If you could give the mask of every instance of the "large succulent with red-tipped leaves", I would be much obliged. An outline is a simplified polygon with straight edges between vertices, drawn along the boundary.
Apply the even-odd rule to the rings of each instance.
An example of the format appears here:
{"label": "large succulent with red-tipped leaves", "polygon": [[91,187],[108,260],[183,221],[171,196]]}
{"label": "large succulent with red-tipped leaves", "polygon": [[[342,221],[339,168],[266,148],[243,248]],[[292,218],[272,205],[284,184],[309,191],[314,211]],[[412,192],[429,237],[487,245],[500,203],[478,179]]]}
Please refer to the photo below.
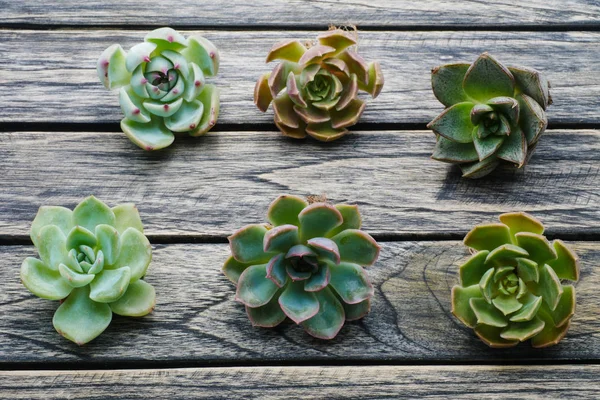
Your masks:
{"label": "large succulent with red-tipped leaves", "polygon": [[500,215],[500,223],[477,226],[466,235],[464,242],[474,254],[460,268],[460,285],[452,288],[452,313],[468,326],[490,347],[510,347],[530,339],[533,347],[545,347],[557,344],[565,335],[575,310],[575,288],[571,285],[562,285],[561,280],[577,281],[579,277],[578,257],[561,241],[557,240],[550,244],[543,234],[544,228],[540,221],[525,213],[510,213]]}
{"label": "large succulent with red-tipped leaves", "polygon": [[473,64],[449,64],[434,68],[432,72],[432,85],[434,94],[447,108],[427,126],[437,135],[437,141],[432,158],[440,161],[458,164],[462,170],[464,177],[479,178],[490,173],[502,162],[507,162],[521,168],[528,161],[547,125],[546,108],[551,103],[548,81],[541,73],[533,69],[521,67],[506,67],[487,53],[483,53]]}
{"label": "large succulent with red-tipped leaves", "polygon": [[192,136],[199,136],[205,134],[215,125],[219,111],[219,93],[215,85],[205,84],[205,76],[213,76],[217,74],[219,66],[219,54],[217,48],[208,40],[198,35],[186,38],[171,28],[159,28],[147,34],[143,42],[132,47],[127,54],[118,43],[110,46],[101,55],[97,64],[97,72],[102,83],[109,89],[120,88],[119,101],[125,117],[121,122],[121,128],[133,143],[146,150],[156,150],[169,146],[174,140],[174,133],[187,133]]}
{"label": "large succulent with red-tipped leaves", "polygon": [[223,273],[237,285],[236,300],[244,304],[248,315],[253,325],[263,327],[275,327],[288,317],[311,335],[323,339],[333,339],[347,320],[355,320],[363,317],[370,310],[370,301],[374,291],[363,266],[372,265],[378,257],[380,248],[371,236],[360,230],[361,218],[356,206],[340,204],[335,206],[325,203],[310,204],[296,196],[284,195],[277,198],[271,205],[268,212],[269,224],[258,224],[248,225],[235,232],[229,239],[232,254],[224,264]]}
{"label": "large succulent with red-tipped leaves", "polygon": [[348,132],[347,127],[355,125],[364,110],[365,102],[357,97],[359,90],[367,91],[373,98],[378,96],[384,84],[384,79],[378,62],[367,63],[355,50],[356,40],[350,33],[336,28],[318,36],[315,44],[304,44],[296,40],[285,41],[274,45],[267,57],[266,62],[281,60],[272,72],[264,74],[258,81],[255,88],[254,97],[255,104],[264,113],[273,102],[274,122],[284,135],[299,139],[305,138],[307,134],[320,141],[330,141],[338,139]]}

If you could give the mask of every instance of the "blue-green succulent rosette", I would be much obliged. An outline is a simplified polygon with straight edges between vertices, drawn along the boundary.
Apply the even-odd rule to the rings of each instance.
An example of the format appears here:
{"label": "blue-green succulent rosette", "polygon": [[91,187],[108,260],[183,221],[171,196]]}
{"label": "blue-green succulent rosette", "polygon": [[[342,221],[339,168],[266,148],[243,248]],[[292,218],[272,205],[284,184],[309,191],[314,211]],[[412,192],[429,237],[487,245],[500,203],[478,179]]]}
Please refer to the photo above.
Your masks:
{"label": "blue-green succulent rosette", "polygon": [[219,53],[216,47],[208,40],[197,34],[187,38],[171,28],[159,28],[147,34],[143,42],[132,47],[127,54],[118,43],[108,47],[101,55],[97,64],[98,77],[107,89],[119,89],[119,101],[125,117],[121,122],[121,128],[133,143],[146,150],[157,150],[169,146],[174,140],[174,133],[187,133],[192,136],[199,136],[205,134],[215,125],[219,112],[219,92],[215,85],[205,83],[205,77],[211,77],[217,74],[219,66]]}
{"label": "blue-green succulent rosette", "polygon": [[54,315],[53,325],[62,336],[80,345],[87,343],[102,333],[110,324],[113,313],[124,316],[141,317],[151,312],[155,304],[155,289],[142,279],[145,275],[152,258],[151,245],[143,233],[143,227],[137,208],[132,204],[124,204],[111,208],[91,195],[72,210],[56,206],[42,206],[31,226],[31,239],[39,253],[39,258],[28,257],[23,262],[20,273],[23,284],[35,295],[44,299],[62,301]]}
{"label": "blue-green succulent rosette", "polygon": [[506,67],[489,54],[484,53],[472,64],[460,63],[443,65],[432,69],[432,86],[435,97],[447,108],[427,126],[433,130],[437,139],[432,158],[436,160],[459,165],[465,178],[479,178],[491,173],[502,161],[521,168],[527,163],[547,125],[546,108],[551,102],[548,82],[542,73],[534,69],[522,67]]}
{"label": "blue-green succulent rosette", "polygon": [[300,325],[312,336],[322,339],[331,339],[336,336],[346,321],[360,319],[369,312],[374,289],[363,267],[372,265],[378,258],[380,247],[371,236],[360,230],[361,217],[356,206],[342,204],[334,206],[323,202],[310,204],[301,198],[289,195],[282,195],[271,204],[267,216],[270,224],[254,224],[243,227],[229,237],[232,254],[224,264],[223,272],[237,287],[235,299],[245,305],[247,313],[253,325],[260,327],[275,327],[288,318]]}

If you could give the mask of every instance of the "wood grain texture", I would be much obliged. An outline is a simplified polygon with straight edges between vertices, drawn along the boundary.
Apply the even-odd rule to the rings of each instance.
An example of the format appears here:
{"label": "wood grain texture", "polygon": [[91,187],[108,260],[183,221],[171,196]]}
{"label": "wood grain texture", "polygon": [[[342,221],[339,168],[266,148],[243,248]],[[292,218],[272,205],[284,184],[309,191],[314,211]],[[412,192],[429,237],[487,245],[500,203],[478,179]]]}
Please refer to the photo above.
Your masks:
{"label": "wood grain texture", "polygon": [[322,27],[332,23],[344,23],[362,26],[464,26],[502,25],[507,26],[546,26],[570,24],[575,27],[592,25],[600,22],[600,5],[597,1],[573,0],[556,1],[530,0],[525,3],[496,0],[479,1],[473,0],[462,1],[458,0],[431,1],[411,0],[396,1],[388,0],[333,1],[329,0],[257,0],[249,2],[243,0],[219,1],[200,3],[189,0],[180,0],[175,3],[165,1],[153,3],[151,8],[141,2],[133,0],[86,1],[64,0],[58,2],[50,0],[0,0],[0,9],[4,10],[0,18],[0,24],[81,25],[137,25],[218,26],[241,25],[281,26],[287,28],[301,26]]}
{"label": "wood grain texture", "polygon": [[[600,32],[362,32],[358,49],[367,60],[380,60],[386,81],[382,94],[375,100],[370,99],[361,122],[383,124],[412,123],[426,124],[444,109],[431,92],[430,71],[432,67],[451,62],[473,62],[483,51],[488,51],[508,65],[521,65],[536,68],[546,73],[552,84],[553,105],[548,109],[550,123],[599,123],[598,110],[600,103],[600,54],[597,50],[600,42]],[[114,43],[120,43],[126,49],[141,41],[146,32],[123,30],[60,30],[48,31],[0,30],[0,122],[77,123],[118,123],[122,117],[117,98],[118,91],[110,92],[101,85],[95,71],[97,59],[105,48]],[[273,124],[272,110],[263,115],[253,104],[253,88],[258,77],[273,68],[264,64],[265,56],[273,44],[281,40],[293,38],[312,39],[318,32],[228,31],[194,31],[212,40],[220,49],[222,63],[218,78],[211,80],[221,88],[221,114],[218,122],[222,124]]]}
{"label": "wood grain texture", "polygon": [[375,235],[400,234],[418,235],[445,234],[464,235],[475,223],[495,221],[500,212],[521,211],[532,212],[545,223],[549,233],[570,234],[600,234],[600,130],[561,130],[546,132],[529,164],[523,171],[508,167],[499,169],[484,180],[461,179],[459,168],[429,159],[435,141],[434,134],[424,131],[388,131],[355,133],[331,144],[287,139],[277,132],[214,132],[202,138],[180,138],[166,151],[151,153],[139,150],[121,133],[44,133],[28,132],[0,133],[0,172],[2,179],[0,194],[0,234],[26,237],[39,205],[61,205],[72,208],[87,195],[94,194],[112,206],[124,202],[135,202],[140,210],[147,232],[152,235],[209,236],[222,238],[243,225],[265,221],[268,205],[280,194],[288,193],[302,196],[324,193],[330,201],[355,203],[360,206],[364,229]]}
{"label": "wood grain texture", "polygon": [[236,398],[269,400],[297,398],[308,399],[338,399],[427,398],[441,399],[456,398],[477,400],[507,398],[531,399],[548,398],[597,399],[600,394],[600,384],[597,377],[600,372],[600,365],[559,365],[553,366],[386,366],[360,367],[262,367],[149,370],[36,371],[0,372],[0,399],[12,400],[23,399],[120,399],[232,399]]}
{"label": "wood grain texture", "polygon": [[535,350],[525,343],[514,349],[490,349],[476,338],[473,332],[450,315],[450,289],[457,281],[457,265],[469,255],[460,242],[384,242],[380,260],[367,271],[376,289],[371,312],[364,320],[347,324],[336,338],[329,342],[311,338],[297,325],[285,324],[273,330],[252,327],[242,306],[234,300],[234,287],[219,271],[228,254],[226,244],[191,244],[157,245],[146,280],[156,287],[158,304],[152,314],[143,318],[115,318],[109,328],[99,337],[81,348],[57,335],[50,322],[58,303],[36,298],[20,284],[18,274],[20,264],[25,257],[34,255],[34,248],[24,246],[0,246],[0,365],[17,362],[19,366],[43,362],[48,367],[92,368],[106,363],[117,368],[143,365],[149,369],[153,365],[188,366],[233,365],[280,362],[342,363],[371,362],[485,362],[489,363],[551,361],[600,360],[600,296],[597,289],[600,284],[600,242],[580,242],[571,244],[582,260],[580,281],[577,285],[577,310],[566,338],[556,347]]}

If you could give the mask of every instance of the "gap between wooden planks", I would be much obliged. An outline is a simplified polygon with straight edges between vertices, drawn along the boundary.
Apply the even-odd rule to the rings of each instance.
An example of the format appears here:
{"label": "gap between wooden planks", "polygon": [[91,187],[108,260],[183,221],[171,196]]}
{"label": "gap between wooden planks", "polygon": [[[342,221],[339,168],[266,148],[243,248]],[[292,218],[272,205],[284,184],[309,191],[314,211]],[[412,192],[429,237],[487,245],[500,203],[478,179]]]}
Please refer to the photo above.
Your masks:
{"label": "gap between wooden planks", "polygon": [[55,333],[51,320],[58,303],[37,298],[23,287],[19,279],[19,267],[24,257],[36,255],[33,246],[0,246],[0,368],[39,368],[41,362],[45,368],[93,368],[107,365],[111,368],[177,366],[205,366],[247,364],[262,365],[284,361],[288,363],[351,363],[370,362],[422,363],[516,363],[588,361],[593,363],[600,361],[600,296],[597,289],[600,284],[600,242],[580,242],[570,243],[581,259],[581,278],[577,285],[577,310],[566,338],[558,346],[534,350],[527,342],[513,349],[491,349],[478,340],[471,329],[465,327],[450,314],[450,289],[458,280],[458,265],[468,257],[467,250],[460,242],[383,242],[380,260],[367,270],[376,290],[370,314],[360,321],[347,324],[333,341],[324,341],[312,338],[299,327],[289,323],[272,330],[252,327],[242,305],[234,301],[234,287],[219,270],[230,252],[226,244],[180,244],[156,246],[146,280],[155,286],[157,293],[157,307],[151,315],[139,319],[115,317],[107,330],[99,337],[81,348]]}
{"label": "gap between wooden planks", "polygon": [[[360,33],[359,50],[366,60],[379,60],[385,77],[385,85],[378,99],[370,100],[360,122],[371,124],[426,124],[442,111],[443,107],[435,98],[431,90],[430,73],[432,67],[451,62],[473,62],[481,52],[488,51],[507,65],[519,65],[540,69],[552,83],[553,105],[547,110],[551,124],[567,124],[571,127],[581,124],[598,124],[600,52],[596,51],[600,38],[600,32],[479,32],[475,31],[411,32],[372,31]],[[0,30],[0,87],[2,111],[0,123],[117,123],[123,118],[118,103],[118,91],[109,91],[100,84],[95,70],[98,57],[105,48],[115,43],[121,44],[126,50],[143,40],[147,30],[62,29],[46,31],[12,30]],[[275,66],[264,63],[267,53],[276,42],[288,39],[314,39],[319,31],[186,31],[182,33],[200,33],[215,43],[221,54],[221,66],[218,77],[207,79],[221,89],[221,111],[218,124],[273,124],[272,109],[263,115],[253,104],[253,91],[256,80]]]}
{"label": "gap between wooden planks", "polygon": [[384,239],[461,238],[475,223],[495,221],[500,212],[527,211],[542,219],[550,234],[567,239],[600,239],[600,130],[557,130],[545,134],[528,166],[520,170],[511,167],[501,168],[482,180],[461,179],[459,168],[429,159],[436,139],[429,131],[383,131],[354,133],[334,143],[323,144],[312,140],[300,141],[285,138],[277,132],[213,132],[202,138],[178,138],[170,148],[160,152],[142,152],[121,133],[73,132],[0,132],[0,169],[2,176],[0,195],[0,235],[27,243],[30,225],[41,205],[60,205],[72,208],[86,196],[93,194],[112,206],[125,202],[134,202],[139,208],[147,233],[162,240],[220,241],[244,224],[264,222],[268,205],[280,194],[324,194],[334,203],[358,203],[365,231]]}

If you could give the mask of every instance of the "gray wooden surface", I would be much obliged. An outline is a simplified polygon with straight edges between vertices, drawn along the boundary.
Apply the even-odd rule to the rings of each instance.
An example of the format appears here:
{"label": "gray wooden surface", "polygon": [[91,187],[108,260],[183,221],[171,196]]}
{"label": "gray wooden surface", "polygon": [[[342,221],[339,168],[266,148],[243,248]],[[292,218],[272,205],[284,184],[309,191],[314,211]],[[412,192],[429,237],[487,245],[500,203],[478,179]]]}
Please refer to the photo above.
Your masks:
{"label": "gray wooden surface", "polygon": [[[368,60],[379,60],[385,77],[385,88],[377,99],[369,101],[360,123],[381,124],[418,123],[424,126],[444,109],[431,92],[430,71],[435,66],[451,62],[473,62],[483,51],[488,51],[508,65],[522,65],[542,70],[551,82],[554,104],[549,108],[548,115],[551,124],[596,123],[600,90],[600,52],[597,47],[600,40],[600,32],[517,32],[445,31],[439,32],[407,31],[366,31],[359,34],[359,51]],[[110,45],[118,42],[126,49],[141,41],[146,32],[142,30],[35,30],[0,30],[0,91],[7,96],[0,118],[0,122],[75,123],[113,123],[116,130],[123,115],[118,104],[118,91],[111,92],[101,85],[96,74],[96,62],[101,52]],[[201,33],[217,45],[221,55],[221,66],[217,78],[209,78],[221,89],[221,111],[218,124],[273,124],[272,110],[264,114],[255,107],[252,97],[256,79],[273,67],[265,64],[265,57],[272,45],[281,40],[297,38],[314,39],[318,31],[220,31],[182,31],[186,33]]]}
{"label": "gray wooden surface", "polygon": [[[331,398],[600,398],[600,129],[600,2],[596,0],[546,1],[299,0],[161,1],[0,0],[0,387],[0,399]],[[328,343],[312,338],[290,323],[272,330],[252,328],[241,305],[233,301],[234,288],[219,271],[227,255],[226,236],[241,225],[263,221],[268,204],[281,192],[299,195],[324,194],[332,201],[359,204],[366,230],[382,243],[381,259],[368,270],[376,289],[371,313],[365,319],[347,324],[336,339]],[[112,205],[127,201],[136,202],[154,247],[154,259],[146,279],[157,288],[157,307],[151,315],[138,319],[116,317],[103,335],[82,348],[58,336],[50,323],[58,303],[37,299],[18,282],[21,260],[36,253],[28,238],[30,224],[40,204],[72,206],[91,193]],[[468,255],[459,240],[476,223],[494,220],[500,212],[530,211],[545,223],[550,236],[569,240],[582,260],[581,279],[577,286],[577,310],[567,337],[557,346],[539,351],[525,344],[512,349],[494,350],[485,346],[450,314],[450,289],[457,281],[457,265]],[[424,125],[443,109],[430,90],[430,68],[448,62],[473,60],[486,50],[505,62],[538,68],[550,78],[554,103],[547,112],[551,126],[526,169],[501,168],[482,181],[462,180],[457,169],[430,159],[435,137]],[[215,131],[200,139],[178,138],[172,147],[157,153],[142,152],[117,131],[121,115],[116,95],[98,83],[94,66],[101,51],[115,42],[129,49],[151,29],[165,25],[206,36],[220,48],[222,64],[215,82],[221,89],[221,115]],[[330,24],[356,24],[361,28],[359,50],[369,60],[380,60],[386,81],[382,94],[370,103],[354,133],[333,144],[289,140],[274,130],[271,111],[262,115],[251,102],[255,80],[272,66],[263,64],[267,52],[277,40],[312,37]]]}
{"label": "gray wooden surface", "polygon": [[366,0],[344,1],[316,0],[229,0],[225,9],[223,3],[218,1],[201,3],[188,1],[171,2],[167,1],[153,2],[151,6],[138,0],[89,0],[84,2],[77,0],[0,0],[0,9],[4,10],[0,17],[0,24],[79,25],[101,26],[106,25],[165,25],[190,26],[197,25],[217,27],[264,25],[290,29],[298,26],[325,27],[332,23],[380,27],[408,26],[413,27],[431,26],[440,28],[446,26],[488,27],[496,25],[517,28],[521,26],[559,26],[568,24],[574,27],[596,26],[600,21],[600,3],[595,0],[564,0],[560,1],[530,0],[526,2],[498,0],[425,1],[421,0]]}
{"label": "gray wooden surface", "polygon": [[219,271],[228,254],[227,244],[184,244],[156,245],[151,266],[145,279],[157,289],[157,304],[154,313],[141,319],[115,318],[110,326],[100,337],[80,348],[65,340],[54,332],[51,320],[58,303],[39,299],[23,289],[15,270],[24,257],[36,255],[33,247],[13,246],[0,247],[0,279],[4,289],[0,295],[0,364],[20,363],[30,365],[46,362],[61,368],[80,362],[90,369],[106,363],[116,367],[135,366],[143,363],[150,367],[168,363],[191,363],[195,365],[284,362],[322,363],[382,362],[500,362],[600,360],[600,295],[597,289],[600,285],[600,244],[587,242],[572,243],[581,260],[581,279],[577,286],[577,310],[567,337],[557,346],[546,349],[534,349],[528,344],[505,350],[491,349],[478,340],[471,329],[465,328],[450,314],[450,290],[457,281],[457,265],[468,257],[467,249],[458,242],[420,242],[384,242],[380,260],[367,270],[375,288],[372,310],[364,319],[346,325],[335,339],[329,342],[311,338],[299,327],[290,323],[273,330],[252,327],[242,306],[234,300],[234,287]]}
{"label": "gray wooden surface", "polygon": [[[597,378],[600,367],[574,365],[534,366],[368,366],[346,367],[289,367],[201,368],[149,370],[0,372],[0,399],[9,400],[40,398],[50,400],[65,399],[146,399],[150,398],[171,399],[253,399],[268,400],[297,398],[308,399],[370,399],[374,398],[401,399],[425,398],[430,399],[449,399],[462,398],[475,400],[515,398],[528,399],[552,398],[597,399],[600,384]],[[103,397],[93,395],[102,392]]]}
{"label": "gray wooden surface", "polygon": [[223,238],[240,226],[265,220],[267,207],[278,194],[325,194],[332,201],[358,204],[363,215],[364,228],[376,236],[387,235],[447,235],[460,239],[475,223],[495,220],[500,212],[524,210],[532,212],[544,222],[551,233],[575,237],[600,233],[600,130],[560,130],[546,132],[529,164],[523,171],[508,167],[498,170],[486,179],[476,181],[461,179],[459,169],[429,158],[435,142],[434,135],[428,131],[359,131],[331,144],[287,139],[277,132],[212,132],[201,138],[178,139],[173,146],[162,152],[153,153],[141,152],[122,133],[74,132],[0,132],[0,169],[6,190],[0,191],[0,235],[27,238],[29,226],[39,206],[57,204],[72,207],[90,192],[112,205],[131,200],[138,205],[149,235]]}

